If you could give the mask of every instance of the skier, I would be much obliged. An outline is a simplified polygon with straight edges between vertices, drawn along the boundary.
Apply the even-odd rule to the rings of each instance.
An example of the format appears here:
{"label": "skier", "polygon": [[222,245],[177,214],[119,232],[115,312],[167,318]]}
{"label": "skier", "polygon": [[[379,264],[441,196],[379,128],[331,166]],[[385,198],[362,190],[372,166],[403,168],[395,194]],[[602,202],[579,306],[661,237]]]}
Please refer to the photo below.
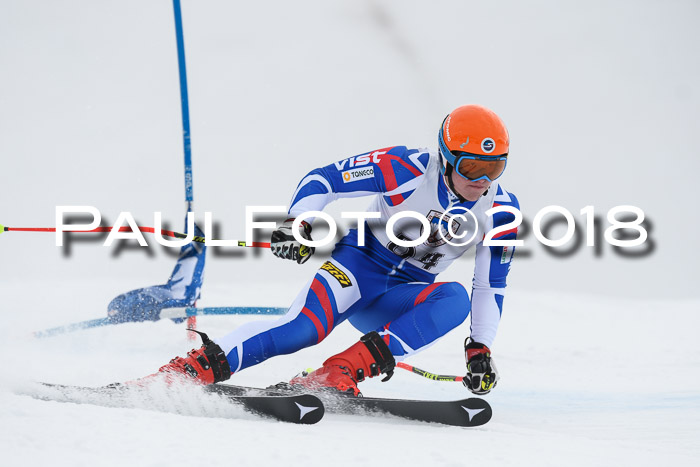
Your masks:
{"label": "skier", "polygon": [[[438,152],[395,146],[352,157],[312,171],[302,179],[292,197],[287,219],[270,237],[273,255],[304,264],[315,251],[297,241],[292,232],[294,219],[306,211],[320,211],[337,198],[375,195],[369,211],[380,212],[381,218],[369,218],[336,243],[330,260],[324,263],[279,321],[250,322],[214,342],[203,334],[203,347],[189,352],[185,358],[177,357],[151,377],[181,378],[207,384],[228,380],[231,375],[276,355],[289,354],[320,342],[345,319],[366,335],[345,351],[328,358],[320,369],[294,377],[288,384],[314,390],[330,388],[354,396],[362,395],[356,384],[365,378],[385,374],[387,380],[392,374],[396,361],[423,350],[463,322],[471,311],[471,336],[465,340],[466,376],[463,383],[475,394],[487,394],[500,379],[490,351],[501,316],[507,276],[513,253],[513,246],[484,246],[484,234],[515,219],[508,211],[486,216],[486,211],[501,204],[519,209],[518,200],[495,180],[505,171],[509,149],[509,135],[503,122],[494,112],[482,106],[470,105],[457,108],[445,118],[439,131]],[[425,217],[431,228],[426,240],[417,246],[400,246],[388,236],[385,226],[390,216],[410,210]],[[459,282],[434,282],[437,275],[473,246],[477,250],[471,297]],[[424,233],[422,224],[405,216],[392,226],[397,240],[416,240]],[[299,226],[299,236],[311,241],[312,225],[304,220]],[[515,240],[517,228],[501,230],[493,239]]]}

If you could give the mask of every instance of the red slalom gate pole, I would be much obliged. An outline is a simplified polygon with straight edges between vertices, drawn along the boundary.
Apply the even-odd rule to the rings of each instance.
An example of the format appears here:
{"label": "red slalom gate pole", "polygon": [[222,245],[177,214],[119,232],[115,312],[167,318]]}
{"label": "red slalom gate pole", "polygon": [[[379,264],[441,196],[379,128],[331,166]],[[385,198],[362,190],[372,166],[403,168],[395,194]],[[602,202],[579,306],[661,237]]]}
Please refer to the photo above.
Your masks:
{"label": "red slalom gate pole", "polygon": [[[57,228],[41,227],[7,227],[0,224],[0,233],[7,232],[32,232],[55,233]],[[100,233],[111,232],[116,229],[112,227],[100,227],[90,230],[64,230],[64,232],[73,233]],[[270,248],[270,242],[253,242],[248,244],[244,241],[236,241],[238,247]],[[188,236],[183,233],[160,229],[160,234],[167,237],[183,239]],[[151,233],[155,234],[155,228],[151,227],[147,227],[137,226],[138,231],[145,233]],[[128,226],[122,226],[116,230],[120,232],[133,232],[132,228]],[[205,237],[194,236],[192,241],[200,243],[206,243]]]}

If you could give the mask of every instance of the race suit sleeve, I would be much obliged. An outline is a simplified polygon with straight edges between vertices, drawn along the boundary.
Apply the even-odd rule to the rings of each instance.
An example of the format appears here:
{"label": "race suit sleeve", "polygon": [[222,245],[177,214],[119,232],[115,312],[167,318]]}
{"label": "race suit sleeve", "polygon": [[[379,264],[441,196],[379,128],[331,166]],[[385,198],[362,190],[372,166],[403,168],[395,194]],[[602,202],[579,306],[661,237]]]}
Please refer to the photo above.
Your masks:
{"label": "race suit sleeve", "polygon": [[321,211],[327,204],[338,199],[383,194],[389,202],[401,193],[405,199],[418,186],[427,166],[429,157],[428,150],[408,149],[404,146],[395,146],[354,156],[311,171],[299,183],[292,197],[288,214],[291,219],[307,211]]}
{"label": "race suit sleeve", "polygon": [[[514,252],[514,246],[485,246],[482,241],[476,247],[476,257],[472,293],[471,330],[472,339],[489,347],[493,344],[497,331],[503,309],[503,303],[505,294],[506,282]],[[508,205],[519,209],[518,198],[499,187],[497,195],[494,200],[494,207],[501,205]],[[508,224],[514,220],[514,214],[502,212],[493,216],[493,228]],[[499,233],[492,238],[495,240],[514,240],[517,236],[517,227]]]}

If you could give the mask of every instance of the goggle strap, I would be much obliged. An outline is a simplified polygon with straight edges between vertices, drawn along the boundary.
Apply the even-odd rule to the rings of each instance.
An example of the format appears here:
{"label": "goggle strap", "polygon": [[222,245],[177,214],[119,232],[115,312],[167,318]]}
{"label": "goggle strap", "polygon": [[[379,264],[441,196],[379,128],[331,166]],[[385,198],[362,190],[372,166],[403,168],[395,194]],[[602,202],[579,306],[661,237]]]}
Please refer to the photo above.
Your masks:
{"label": "goggle strap", "polygon": [[456,157],[447,147],[444,141],[443,133],[443,129],[441,126],[439,133],[439,148],[441,153],[445,158],[449,164],[454,166]]}

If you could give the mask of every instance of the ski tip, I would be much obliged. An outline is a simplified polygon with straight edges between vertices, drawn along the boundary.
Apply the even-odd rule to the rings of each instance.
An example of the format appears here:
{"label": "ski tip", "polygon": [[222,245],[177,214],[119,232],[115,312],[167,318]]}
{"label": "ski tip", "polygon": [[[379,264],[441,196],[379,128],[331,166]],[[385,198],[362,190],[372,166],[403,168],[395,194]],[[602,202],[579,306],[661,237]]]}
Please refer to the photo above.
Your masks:
{"label": "ski tip", "polygon": [[469,426],[471,427],[484,425],[490,421],[492,417],[492,407],[483,399],[471,398],[456,402],[464,410],[463,417],[465,414],[467,418],[462,420],[465,422],[462,426]]}
{"label": "ski tip", "polygon": [[321,400],[316,396],[308,394],[305,394],[296,396],[295,404],[299,410],[299,419],[298,423],[303,424],[316,424],[322,419],[325,413],[325,408]]}

